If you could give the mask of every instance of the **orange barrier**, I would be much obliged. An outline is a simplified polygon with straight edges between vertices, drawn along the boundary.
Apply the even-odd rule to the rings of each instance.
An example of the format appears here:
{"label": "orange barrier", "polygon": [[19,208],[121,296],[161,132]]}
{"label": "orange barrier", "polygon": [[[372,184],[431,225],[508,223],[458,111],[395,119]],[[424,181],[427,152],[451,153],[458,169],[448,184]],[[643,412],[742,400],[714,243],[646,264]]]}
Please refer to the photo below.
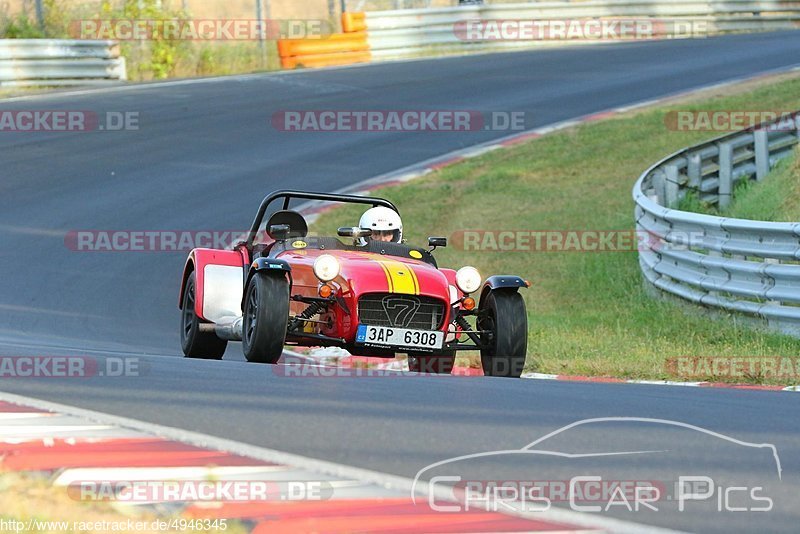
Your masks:
{"label": "orange barrier", "polygon": [[366,22],[366,17],[364,12],[346,12],[342,14],[342,25],[343,31],[347,33],[364,31],[367,29]]}
{"label": "orange barrier", "polygon": [[358,51],[354,52],[346,52],[288,57],[281,57],[281,63],[282,67],[288,69],[293,69],[299,67],[311,68],[316,67],[333,66],[367,62],[371,61],[371,55],[369,51]]}
{"label": "orange barrier", "polygon": [[364,13],[344,13],[342,17],[342,25],[345,33],[337,33],[321,38],[299,39],[291,40],[287,39],[279,40],[277,44],[282,67],[292,69],[299,66],[306,67],[317,67],[349,64],[370,61],[371,55],[366,30],[366,21]]}
{"label": "orange barrier", "polygon": [[283,40],[278,40],[278,49],[280,57],[288,57],[306,55],[312,55],[356,51],[365,51],[370,49],[367,40],[367,36],[365,32],[358,33],[346,33],[334,34],[322,39],[305,39]]}

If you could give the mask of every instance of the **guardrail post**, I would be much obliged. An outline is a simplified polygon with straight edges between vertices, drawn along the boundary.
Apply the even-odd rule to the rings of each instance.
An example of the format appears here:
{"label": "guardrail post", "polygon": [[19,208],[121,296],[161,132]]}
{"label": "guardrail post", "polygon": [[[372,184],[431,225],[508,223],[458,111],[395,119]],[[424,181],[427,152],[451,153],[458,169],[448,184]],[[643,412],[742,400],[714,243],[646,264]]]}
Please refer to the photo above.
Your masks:
{"label": "guardrail post", "polygon": [[694,153],[687,155],[687,167],[688,185],[692,188],[698,188],[701,186],[702,176],[702,159],[700,153]]}
{"label": "guardrail post", "polygon": [[799,144],[800,142],[800,112],[798,112],[794,114],[795,135],[796,134],[798,141]]}
{"label": "guardrail post", "polygon": [[732,191],[733,152],[733,146],[729,143],[725,142],[719,144],[719,178],[718,201],[719,208],[725,208],[729,206],[731,201]]}
{"label": "guardrail post", "polygon": [[665,166],[665,202],[664,206],[671,207],[677,202],[678,198],[679,185],[678,182],[678,170],[677,165],[672,164]]}
{"label": "guardrail post", "polygon": [[652,181],[654,196],[657,203],[665,206],[667,205],[665,201],[666,195],[665,172],[661,169],[657,169],[653,175]]}
{"label": "guardrail post", "polygon": [[41,30],[44,31],[46,30],[45,26],[44,13],[44,9],[43,5],[42,0],[36,0],[35,5],[35,10],[38,24]]}
{"label": "guardrail post", "polygon": [[756,171],[756,180],[761,181],[766,177],[770,169],[769,155],[768,134],[767,130],[763,129],[759,129],[754,132],[755,157]]}
{"label": "guardrail post", "polygon": [[267,66],[267,56],[265,40],[266,40],[266,28],[265,30],[266,20],[270,15],[264,16],[264,8],[262,0],[256,0],[256,19],[258,22],[259,31],[258,32],[258,44],[262,68]]}

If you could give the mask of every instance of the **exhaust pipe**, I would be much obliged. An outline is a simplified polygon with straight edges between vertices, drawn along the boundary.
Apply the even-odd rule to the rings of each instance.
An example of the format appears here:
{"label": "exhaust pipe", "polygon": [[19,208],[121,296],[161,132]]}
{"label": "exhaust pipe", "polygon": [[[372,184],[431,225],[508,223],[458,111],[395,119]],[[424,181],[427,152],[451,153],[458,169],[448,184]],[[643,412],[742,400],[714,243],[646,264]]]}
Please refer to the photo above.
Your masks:
{"label": "exhaust pipe", "polygon": [[202,332],[214,332],[219,338],[230,341],[242,341],[243,323],[243,319],[240,317],[233,320],[233,322],[224,324],[215,324],[203,323],[199,325],[199,330]]}

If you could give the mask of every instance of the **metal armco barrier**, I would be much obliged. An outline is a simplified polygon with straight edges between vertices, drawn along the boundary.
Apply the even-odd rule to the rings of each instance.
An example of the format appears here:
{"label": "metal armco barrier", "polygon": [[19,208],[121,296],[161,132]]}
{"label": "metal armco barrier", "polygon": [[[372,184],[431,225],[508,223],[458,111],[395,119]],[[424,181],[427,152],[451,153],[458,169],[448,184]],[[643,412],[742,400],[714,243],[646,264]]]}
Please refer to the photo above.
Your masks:
{"label": "metal armco barrier", "polygon": [[0,86],[5,87],[34,86],[59,86],[100,84],[126,80],[126,71],[125,58],[121,57],[118,45],[112,41],[29,39],[0,39]]}
{"label": "metal armco barrier", "polygon": [[650,237],[640,249],[639,262],[646,281],[661,290],[697,304],[732,312],[739,312],[767,320],[770,326],[784,333],[800,336],[800,223],[777,223],[719,217],[681,211],[672,207],[691,190],[704,201],[724,207],[729,203],[736,184],[743,180],[763,180],[777,161],[792,154],[800,136],[796,116],[791,125],[784,121],[780,129],[736,132],[680,151],[662,160],[643,173],[634,186],[635,214],[637,231]]}
{"label": "metal armco barrier", "polygon": [[558,1],[550,2],[468,5],[440,8],[408,9],[346,13],[343,18],[343,31],[366,31],[369,52],[372,59],[387,59],[429,55],[435,52],[461,52],[598,42],[591,39],[487,40],[469,39],[469,35],[459,31],[456,25],[474,21],[587,20],[622,19],[651,20],[655,25],[651,38],[668,38],[673,36],[698,37],[735,32],[750,32],[800,28],[800,3],[780,0],[677,0],[666,2],[642,0],[588,0],[579,2]]}

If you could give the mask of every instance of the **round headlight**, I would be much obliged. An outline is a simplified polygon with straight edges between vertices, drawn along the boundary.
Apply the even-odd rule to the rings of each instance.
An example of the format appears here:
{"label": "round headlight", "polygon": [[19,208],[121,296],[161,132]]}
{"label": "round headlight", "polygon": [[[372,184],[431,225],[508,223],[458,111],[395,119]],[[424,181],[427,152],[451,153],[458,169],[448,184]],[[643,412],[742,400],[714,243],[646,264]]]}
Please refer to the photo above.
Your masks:
{"label": "round headlight", "polygon": [[329,254],[321,254],[315,261],[313,267],[314,274],[323,282],[328,282],[333,280],[339,275],[340,269],[340,263],[335,257]]}
{"label": "round headlight", "polygon": [[477,269],[470,266],[465,266],[458,270],[456,274],[456,285],[465,293],[472,293],[480,288],[482,279]]}

